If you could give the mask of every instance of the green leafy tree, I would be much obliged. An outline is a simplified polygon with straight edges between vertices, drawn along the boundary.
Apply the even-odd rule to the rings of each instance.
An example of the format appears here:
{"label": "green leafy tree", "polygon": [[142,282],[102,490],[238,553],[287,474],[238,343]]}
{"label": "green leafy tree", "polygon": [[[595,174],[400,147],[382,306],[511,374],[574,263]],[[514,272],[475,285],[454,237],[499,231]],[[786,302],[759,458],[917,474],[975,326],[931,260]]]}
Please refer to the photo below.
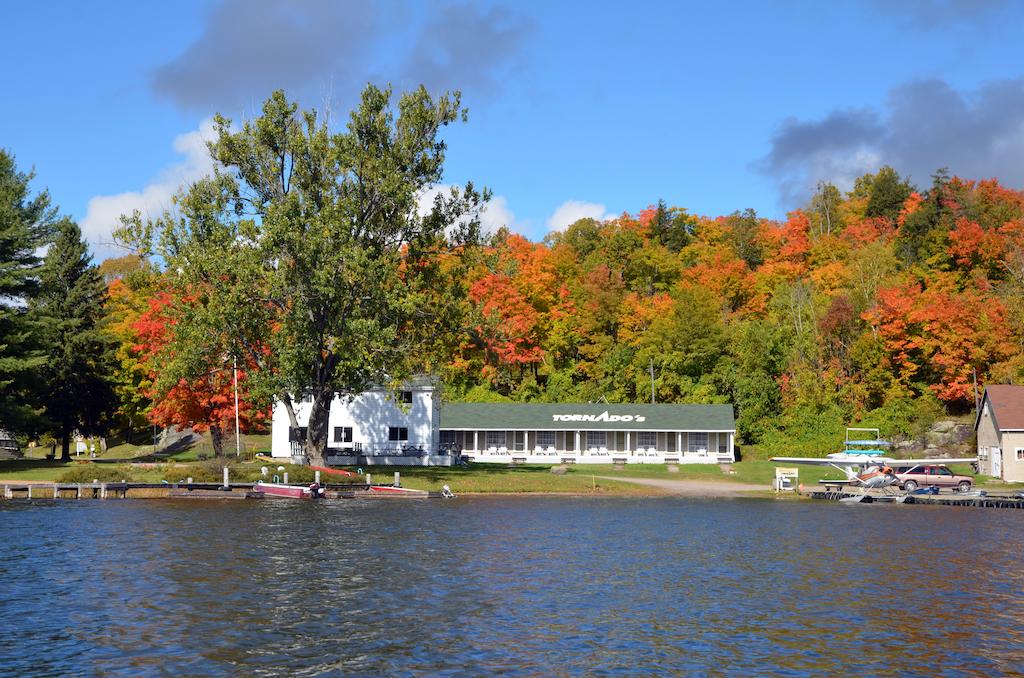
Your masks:
{"label": "green leafy tree", "polygon": [[40,261],[36,251],[51,238],[57,215],[46,190],[31,198],[29,186],[34,174],[17,172],[14,157],[0,148],[0,427],[28,432],[38,420],[38,410],[33,401],[33,383],[45,358],[39,345],[38,329],[27,309],[27,303],[37,292]]}
{"label": "green leafy tree", "polygon": [[56,437],[61,443],[62,459],[70,460],[70,437],[75,430],[85,434],[102,432],[106,419],[116,406],[113,389],[108,379],[114,368],[113,342],[101,326],[106,286],[88,251],[78,226],[67,218],[58,224],[59,232],[43,263],[39,278],[39,293],[30,301],[30,313],[38,319],[47,360],[40,371],[44,388],[42,398],[46,416]]}
{"label": "green leafy tree", "polygon": [[279,91],[265,102],[261,116],[237,129],[225,117],[216,117],[217,138],[209,147],[223,170],[189,188],[177,201],[178,213],[145,224],[137,217],[128,219],[119,237],[142,244],[159,232],[159,250],[177,283],[195,299],[181,310],[159,387],[195,376],[235,357],[249,368],[252,393],[283,402],[294,428],[297,424],[295,397],[312,401],[303,449],[313,463],[325,463],[329,405],[337,393],[354,394],[374,384],[392,384],[431,364],[429,349],[439,343],[437,337],[461,326],[459,300],[465,297],[464,275],[452,262],[479,240],[479,209],[490,195],[469,185],[437,194],[428,215],[421,215],[418,202],[424,190],[442,181],[446,144],[439,136],[443,127],[466,118],[458,93],[432,98],[424,88],[403,95],[393,107],[390,90],[367,86],[344,131],[333,131],[312,111],[302,112]]}
{"label": "green leafy tree", "polygon": [[745,262],[751,269],[755,269],[763,263],[764,259],[763,248],[758,238],[761,222],[755,211],[750,208],[741,211],[737,211],[725,218],[729,228],[731,244],[737,256]]}
{"label": "green leafy tree", "polygon": [[891,167],[885,165],[873,176],[868,194],[868,201],[865,213],[865,217],[883,217],[895,222],[906,200],[914,190],[910,182],[904,179]]}
{"label": "green leafy tree", "polygon": [[658,242],[673,252],[678,252],[689,244],[696,229],[697,221],[696,217],[690,215],[683,209],[675,207],[669,207],[663,198],[659,200],[651,216],[650,227],[653,235]]}

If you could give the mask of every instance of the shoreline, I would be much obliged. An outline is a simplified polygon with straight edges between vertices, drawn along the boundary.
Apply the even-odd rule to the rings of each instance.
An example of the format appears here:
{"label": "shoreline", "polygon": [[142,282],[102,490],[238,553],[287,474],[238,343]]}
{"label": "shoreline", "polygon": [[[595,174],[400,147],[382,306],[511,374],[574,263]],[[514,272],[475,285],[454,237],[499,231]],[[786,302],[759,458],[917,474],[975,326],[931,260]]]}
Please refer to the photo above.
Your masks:
{"label": "shoreline", "polygon": [[[630,488],[599,486],[592,490],[541,490],[531,491],[527,484],[522,488],[497,489],[488,491],[470,490],[459,492],[457,486],[452,488],[456,495],[465,497],[508,496],[524,497],[533,496],[594,497],[678,497],[716,499],[749,498],[772,498],[776,494],[761,486],[728,481],[714,481],[694,479],[659,479],[594,476],[601,480],[628,484]],[[61,499],[78,500],[77,497],[54,496],[55,488],[60,485],[62,493],[73,492],[76,485],[84,492],[92,493],[108,486],[119,487],[121,483],[56,483],[52,481],[0,479],[0,486],[3,490],[0,500],[28,499],[28,488],[39,492],[30,499],[54,501]],[[183,498],[172,495],[172,490],[180,489],[178,484],[169,484],[164,487],[144,487],[132,488],[129,486],[117,499]],[[222,495],[193,496],[186,498],[237,499],[239,487],[233,492],[226,492]]]}

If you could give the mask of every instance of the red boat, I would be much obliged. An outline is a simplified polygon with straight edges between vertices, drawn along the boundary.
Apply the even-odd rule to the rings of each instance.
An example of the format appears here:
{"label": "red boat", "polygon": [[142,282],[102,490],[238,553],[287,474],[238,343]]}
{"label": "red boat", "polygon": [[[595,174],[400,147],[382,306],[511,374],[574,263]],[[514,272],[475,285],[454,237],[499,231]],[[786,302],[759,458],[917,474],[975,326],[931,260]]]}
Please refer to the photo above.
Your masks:
{"label": "red boat", "polygon": [[322,498],[324,495],[324,489],[320,487],[316,482],[307,487],[272,483],[265,483],[261,481],[257,481],[253,486],[253,491],[268,496],[307,500]]}

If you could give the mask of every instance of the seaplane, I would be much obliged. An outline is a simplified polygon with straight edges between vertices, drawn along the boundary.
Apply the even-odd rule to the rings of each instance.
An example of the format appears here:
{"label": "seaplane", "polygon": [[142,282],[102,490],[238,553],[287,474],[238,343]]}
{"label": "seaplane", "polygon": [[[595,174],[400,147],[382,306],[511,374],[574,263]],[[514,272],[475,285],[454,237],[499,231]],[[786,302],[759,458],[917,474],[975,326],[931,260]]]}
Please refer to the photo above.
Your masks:
{"label": "seaplane", "polygon": [[[847,479],[829,482],[862,489],[860,495],[846,498],[842,501],[858,502],[863,500],[868,490],[879,489],[885,494],[893,494],[901,482],[897,475],[898,469],[930,464],[977,463],[977,457],[961,458],[929,458],[897,459],[886,455],[886,448],[892,446],[890,442],[880,439],[880,429],[848,428],[844,448],[841,452],[831,453],[823,457],[772,457],[769,461],[785,463],[820,466],[831,466],[844,474]],[[856,437],[873,433],[873,437]]]}

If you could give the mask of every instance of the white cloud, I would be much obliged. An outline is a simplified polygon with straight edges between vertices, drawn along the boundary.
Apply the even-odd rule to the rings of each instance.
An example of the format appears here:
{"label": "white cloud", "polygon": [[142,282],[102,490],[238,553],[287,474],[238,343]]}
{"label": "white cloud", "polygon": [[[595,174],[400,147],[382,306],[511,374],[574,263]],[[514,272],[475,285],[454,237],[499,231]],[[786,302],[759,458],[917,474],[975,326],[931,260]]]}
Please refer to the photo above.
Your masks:
{"label": "white cloud", "polygon": [[155,217],[171,206],[174,194],[182,187],[212,173],[214,165],[205,144],[214,137],[212,118],[203,121],[196,130],[177,136],[173,142],[173,149],[183,158],[162,170],[156,178],[139,191],[130,191],[114,195],[97,196],[90,199],[85,216],[80,224],[84,236],[92,245],[94,250],[111,251],[112,233],[120,224],[119,218],[122,214],[129,215],[135,210],[139,210],[144,217]]}
{"label": "white cloud", "polygon": [[[508,206],[506,198],[502,196],[493,196],[489,202],[485,204],[480,216],[482,233],[492,234],[504,226],[515,231],[515,215]],[[448,193],[453,186],[440,184],[428,187],[421,192],[417,199],[418,213],[423,216],[429,213],[433,206],[435,197],[442,192]]]}
{"label": "white cloud", "polygon": [[573,200],[567,200],[556,209],[547,222],[548,228],[552,231],[560,231],[579,220],[585,218],[590,218],[598,221],[602,221],[614,218],[613,214],[607,213],[605,205],[597,203]]}

